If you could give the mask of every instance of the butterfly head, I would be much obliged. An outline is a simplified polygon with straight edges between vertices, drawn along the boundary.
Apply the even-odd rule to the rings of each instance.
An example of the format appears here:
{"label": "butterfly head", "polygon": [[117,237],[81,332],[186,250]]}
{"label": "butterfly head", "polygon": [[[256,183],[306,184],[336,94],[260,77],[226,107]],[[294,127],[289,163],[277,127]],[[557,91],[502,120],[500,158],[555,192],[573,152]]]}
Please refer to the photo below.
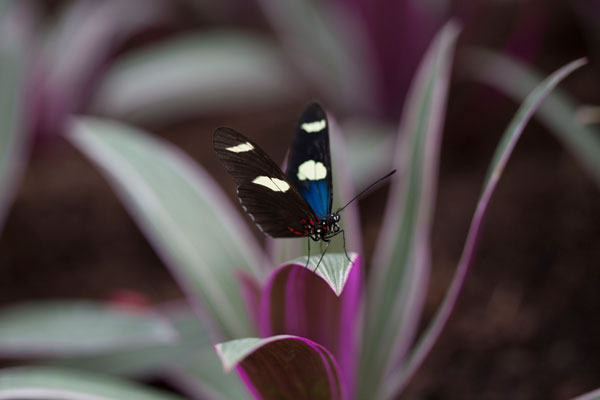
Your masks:
{"label": "butterfly head", "polygon": [[341,229],[339,223],[340,219],[340,215],[337,213],[333,213],[326,216],[319,221],[312,229],[310,236],[314,241],[326,240],[340,233]]}

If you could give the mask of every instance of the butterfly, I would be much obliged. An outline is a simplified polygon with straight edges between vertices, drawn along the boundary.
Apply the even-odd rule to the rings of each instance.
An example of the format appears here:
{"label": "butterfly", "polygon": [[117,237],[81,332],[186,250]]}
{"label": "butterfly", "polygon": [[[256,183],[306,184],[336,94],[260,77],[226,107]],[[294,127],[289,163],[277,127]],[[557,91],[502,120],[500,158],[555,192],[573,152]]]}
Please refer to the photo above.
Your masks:
{"label": "butterfly", "polygon": [[[215,152],[227,171],[234,179],[237,185],[237,194],[242,207],[263,233],[275,238],[306,237],[316,242],[325,242],[326,246],[315,269],[319,266],[333,237],[342,234],[346,256],[351,261],[346,252],[344,231],[340,226],[340,212],[351,202],[371,187],[391,175],[394,171],[374,183],[345,205],[332,213],[333,192],[331,160],[329,142],[328,123],[325,111],[318,103],[312,103],[301,114],[296,130],[296,134],[290,151],[286,173],[257,145],[245,136],[231,128],[221,127],[215,130],[213,140]],[[308,240],[310,257],[310,240]]]}

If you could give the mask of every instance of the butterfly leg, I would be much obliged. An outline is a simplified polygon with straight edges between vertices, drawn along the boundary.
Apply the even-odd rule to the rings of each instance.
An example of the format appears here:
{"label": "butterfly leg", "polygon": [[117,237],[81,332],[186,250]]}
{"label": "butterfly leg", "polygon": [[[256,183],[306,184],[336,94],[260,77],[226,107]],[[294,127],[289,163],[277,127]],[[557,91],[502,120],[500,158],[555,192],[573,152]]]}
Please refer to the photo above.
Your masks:
{"label": "butterfly leg", "polygon": [[324,242],[326,242],[325,250],[323,251],[321,256],[317,264],[317,265],[313,271],[314,272],[316,272],[325,254],[326,253],[330,243],[330,240],[323,239]]}
{"label": "butterfly leg", "polygon": [[342,234],[343,244],[344,252],[346,257],[350,262],[351,264],[355,264],[354,263],[349,256],[346,249],[346,243],[344,230],[343,229],[339,232]]}
{"label": "butterfly leg", "polygon": [[310,260],[310,237],[307,237],[307,244],[308,250],[307,261],[305,267],[305,268],[309,268],[308,267]]}

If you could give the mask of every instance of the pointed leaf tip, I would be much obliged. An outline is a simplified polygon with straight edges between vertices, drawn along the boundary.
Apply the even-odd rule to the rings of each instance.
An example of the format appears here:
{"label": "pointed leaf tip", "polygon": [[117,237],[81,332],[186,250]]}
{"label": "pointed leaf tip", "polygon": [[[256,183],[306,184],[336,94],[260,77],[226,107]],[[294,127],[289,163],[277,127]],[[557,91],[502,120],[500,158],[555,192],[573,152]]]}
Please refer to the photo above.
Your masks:
{"label": "pointed leaf tip", "polygon": [[220,358],[225,372],[231,372],[237,365],[241,361],[260,347],[263,340],[259,338],[244,338],[214,345],[215,350]]}
{"label": "pointed leaf tip", "polygon": [[326,254],[317,268],[317,265],[320,257],[311,256],[307,266],[307,256],[299,257],[288,263],[301,265],[313,271],[326,282],[335,294],[339,297],[343,291],[353,268],[359,259],[358,253],[350,253],[350,260],[342,253]]}

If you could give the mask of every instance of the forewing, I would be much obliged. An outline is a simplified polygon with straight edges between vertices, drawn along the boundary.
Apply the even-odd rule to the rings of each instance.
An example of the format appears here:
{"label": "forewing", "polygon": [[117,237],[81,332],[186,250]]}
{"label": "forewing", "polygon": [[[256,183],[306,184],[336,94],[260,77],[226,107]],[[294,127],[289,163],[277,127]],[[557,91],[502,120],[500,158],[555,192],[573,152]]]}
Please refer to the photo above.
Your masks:
{"label": "forewing", "polygon": [[332,202],[332,174],[328,130],[328,124],[325,111],[318,103],[313,103],[305,109],[300,118],[291,150],[286,175],[310,205],[315,213],[319,217],[331,214]]}
{"label": "forewing", "polygon": [[232,176],[238,185],[238,197],[243,208],[252,218],[262,231],[273,237],[292,237],[308,235],[305,225],[316,218],[310,206],[273,160],[254,143],[240,133],[230,128],[218,128],[215,132],[213,138],[214,149],[225,168]]}

